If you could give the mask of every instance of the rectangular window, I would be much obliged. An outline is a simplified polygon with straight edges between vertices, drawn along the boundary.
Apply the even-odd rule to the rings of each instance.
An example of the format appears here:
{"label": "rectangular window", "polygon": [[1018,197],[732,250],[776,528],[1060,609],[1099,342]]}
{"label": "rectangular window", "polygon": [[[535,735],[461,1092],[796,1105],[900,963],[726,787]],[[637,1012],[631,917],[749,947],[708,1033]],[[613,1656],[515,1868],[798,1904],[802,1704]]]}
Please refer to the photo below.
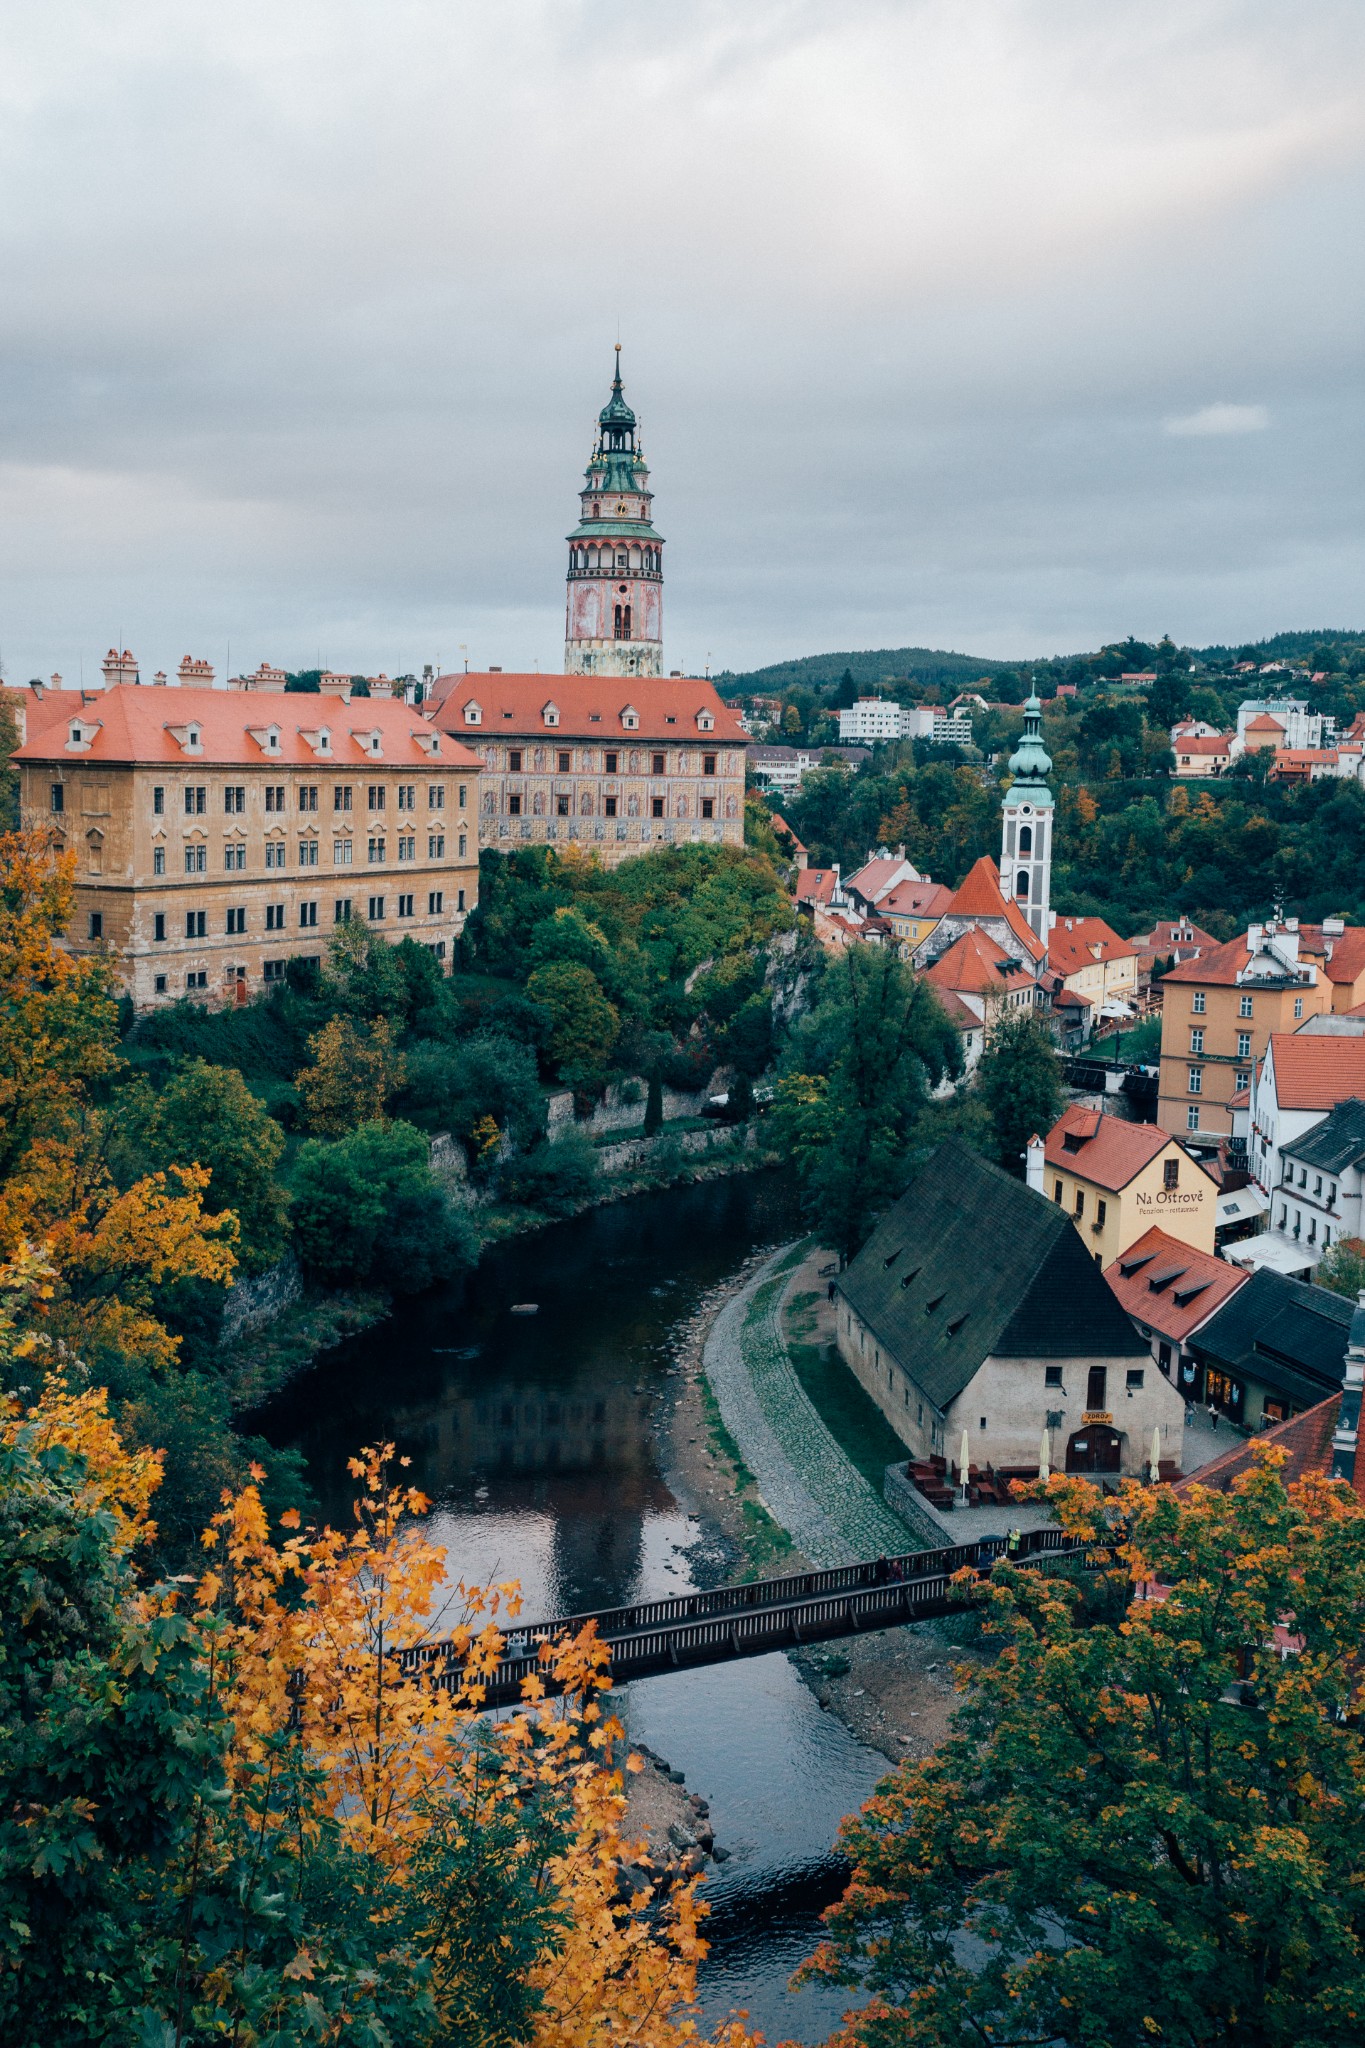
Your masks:
{"label": "rectangular window", "polygon": [[167,976],[164,974],[157,974],[154,979],[154,992],[158,994],[162,994],[167,992]]}
{"label": "rectangular window", "polygon": [[445,859],[445,839],[443,834],[428,834],[428,859],[433,860]]}
{"label": "rectangular window", "polygon": [[318,921],[318,903],[314,901],[304,901],[299,903],[299,924],[302,929],[316,928]]}
{"label": "rectangular window", "polygon": [[267,870],[283,869],[286,864],[286,847],[283,841],[268,841],[265,848],[265,865]]}
{"label": "rectangular window", "polygon": [[88,939],[93,940],[103,939],[103,920],[101,912],[90,912],[88,916]]}
{"label": "rectangular window", "polygon": [[348,865],[352,863],[352,841],[348,838],[334,839],[334,864],[341,865]]}
{"label": "rectangular window", "polygon": [[1250,1087],[1250,1070],[1235,1070],[1234,1088],[1237,1093]]}
{"label": "rectangular window", "polygon": [[1171,1158],[1163,1162],[1163,1188],[1168,1191],[1177,1189],[1179,1184],[1179,1163],[1177,1159]]}
{"label": "rectangular window", "polygon": [[458,806],[462,809],[466,808],[467,800],[467,785],[462,784],[458,786]]}
{"label": "rectangular window", "polygon": [[206,912],[202,910],[191,910],[186,912],[185,934],[186,938],[206,937]]}
{"label": "rectangular window", "polygon": [[153,872],[155,876],[165,876],[165,847],[159,846],[153,849]]}
{"label": "rectangular window", "polygon": [[445,785],[433,782],[428,785],[428,808],[433,810],[438,809],[443,809],[445,805]]}
{"label": "rectangular window", "polygon": [[164,799],[165,795],[164,786],[155,786],[152,793],[153,802],[152,806],[154,815],[164,815],[165,805]]}
{"label": "rectangular window", "polygon": [[266,905],[266,931],[284,930],[284,905],[280,904]]}
{"label": "rectangular window", "polygon": [[443,891],[437,890],[428,893],[428,915],[435,916],[443,913]]}
{"label": "rectangular window", "polygon": [[225,786],[224,793],[224,812],[229,815],[237,815],[244,814],[246,809],[246,786]]}
{"label": "rectangular window", "polygon": [[368,785],[367,790],[367,809],[372,812],[385,809],[386,800],[386,787],[382,785]]}
{"label": "rectangular window", "polygon": [[523,755],[521,749],[510,749],[508,756],[508,771],[514,773],[520,773],[522,769]]}
{"label": "rectangular window", "polygon": [[1063,1369],[1059,1366],[1047,1366],[1045,1370],[1045,1387],[1062,1389],[1063,1383]]}
{"label": "rectangular window", "polygon": [[334,923],[339,925],[349,921],[352,914],[352,900],[348,898],[334,900]]}
{"label": "rectangular window", "polygon": [[300,785],[298,791],[298,808],[300,812],[316,812],[319,807],[319,786],[313,785]]}
{"label": "rectangular window", "polygon": [[410,811],[416,808],[416,786],[411,784],[399,784],[397,788],[397,809]]}
{"label": "rectangular window", "polygon": [[224,851],[224,862],[225,872],[244,872],[246,867],[246,843],[233,842],[226,845]]}
{"label": "rectangular window", "polygon": [[302,867],[318,865],[319,842],[314,839],[300,841],[298,847],[298,864]]}
{"label": "rectangular window", "polygon": [[1237,1037],[1237,1051],[1236,1056],[1241,1059],[1247,1059],[1251,1053],[1251,1034],[1247,1032],[1238,1032]]}
{"label": "rectangular window", "polygon": [[1126,1372],[1126,1387],[1129,1392],[1142,1391],[1145,1381],[1144,1368],[1129,1368]]}
{"label": "rectangular window", "polygon": [[1058,1205],[1062,1205],[1064,1201],[1064,1194],[1063,1183],[1059,1178],[1054,1183],[1054,1200]]}
{"label": "rectangular window", "polygon": [[1096,1213],[1096,1229],[1102,1229],[1105,1223],[1107,1214],[1107,1204],[1105,1199],[1101,1198],[1097,1200]]}
{"label": "rectangular window", "polygon": [[1204,1048],[1204,1031],[1202,1027],[1196,1027],[1191,1030],[1190,1052],[1202,1055]]}
{"label": "rectangular window", "polygon": [[186,815],[202,814],[206,809],[206,786],[189,785],[184,789],[184,806]]}
{"label": "rectangular window", "polygon": [[1188,1070],[1188,1092],[1193,1095],[1202,1093],[1202,1068],[1192,1066]]}
{"label": "rectangular window", "polygon": [[386,841],[379,837],[370,837],[368,841],[368,860],[370,864],[382,864],[386,858]]}
{"label": "rectangular window", "polygon": [[246,930],[246,912],[245,907],[228,907],[226,914],[226,935],[244,935]]}
{"label": "rectangular window", "polygon": [[1086,1408],[1088,1412],[1104,1412],[1106,1405],[1107,1383],[1107,1369],[1103,1366],[1090,1366],[1087,1376],[1087,1385]]}
{"label": "rectangular window", "polygon": [[707,776],[715,776],[716,770],[717,758],[715,754],[704,754],[703,759],[703,774]]}
{"label": "rectangular window", "polygon": [[704,821],[714,818],[714,799],[704,797],[701,801],[701,814]]}
{"label": "rectangular window", "polygon": [[462,861],[467,858],[467,834],[462,832],[458,836],[458,858]]}
{"label": "rectangular window", "polygon": [[397,844],[397,857],[400,862],[411,861],[415,859],[416,838],[412,835],[400,835]]}
{"label": "rectangular window", "polygon": [[385,899],[381,896],[371,896],[368,900],[368,920],[372,923],[384,921],[385,911]]}
{"label": "rectangular window", "polygon": [[265,789],[265,808],[267,813],[283,813],[285,809],[285,787],[281,785],[267,785]]}
{"label": "rectangular window", "polygon": [[205,989],[207,985],[207,970],[200,969],[187,972],[185,982],[187,990]]}
{"label": "rectangular window", "polygon": [[618,771],[618,754],[614,751],[607,751],[604,756],[604,772],[609,775],[615,775]]}
{"label": "rectangular window", "polygon": [[608,796],[603,799],[604,816],[614,819],[617,815],[618,799],[614,796]]}
{"label": "rectangular window", "polygon": [[654,819],[662,819],[665,814],[665,800],[659,797],[651,798],[651,814]]}
{"label": "rectangular window", "polygon": [[571,811],[571,797],[566,794],[559,794],[556,799],[556,815],[563,817],[569,816]]}
{"label": "rectangular window", "polygon": [[352,788],[348,785],[338,785],[333,788],[334,812],[350,812],[352,808]]}
{"label": "rectangular window", "polygon": [[164,942],[166,938],[166,914],[159,912],[154,914],[154,926],[153,937],[156,942]]}
{"label": "rectangular window", "polygon": [[57,783],[50,786],[50,811],[55,814],[61,814],[64,810],[64,785]]}
{"label": "rectangular window", "polygon": [[1253,998],[1249,995],[1241,995],[1239,1002],[1239,1016],[1243,1018],[1250,1018],[1253,1014]]}
{"label": "rectangular window", "polygon": [[1200,1110],[1198,1104],[1189,1104],[1187,1108],[1187,1131],[1197,1131],[1200,1127]]}
{"label": "rectangular window", "polygon": [[1085,1204],[1085,1190],[1077,1188],[1074,1195],[1073,1214],[1078,1219],[1083,1216]]}
{"label": "rectangular window", "polygon": [[397,915],[400,919],[413,917],[414,911],[414,895],[409,894],[400,894],[397,900]]}
{"label": "rectangular window", "polygon": [[516,793],[509,795],[508,802],[509,815],[518,817],[521,813],[521,795]]}
{"label": "rectangular window", "polygon": [[1204,991],[1195,991],[1192,998],[1192,1007],[1195,1014],[1203,1015],[1206,1010],[1206,996]]}
{"label": "rectangular window", "polygon": [[651,772],[656,776],[662,776],[665,772],[665,753],[657,752],[652,755],[652,763]]}
{"label": "rectangular window", "polygon": [[186,874],[196,874],[206,872],[207,862],[207,848],[203,844],[187,846],[184,850],[184,862]]}
{"label": "rectangular window", "polygon": [[571,764],[571,755],[569,751],[557,751],[558,774],[566,774],[570,772]]}
{"label": "rectangular window", "polygon": [[457,893],[457,908],[459,912],[464,912],[466,905],[466,893],[464,888],[460,888]]}
{"label": "rectangular window", "polygon": [[1300,997],[1294,999],[1294,1008],[1293,1012],[1295,1019],[1301,1019],[1304,1014],[1304,999]]}
{"label": "rectangular window", "polygon": [[284,979],[286,962],[281,959],[263,961],[263,979],[267,984]]}

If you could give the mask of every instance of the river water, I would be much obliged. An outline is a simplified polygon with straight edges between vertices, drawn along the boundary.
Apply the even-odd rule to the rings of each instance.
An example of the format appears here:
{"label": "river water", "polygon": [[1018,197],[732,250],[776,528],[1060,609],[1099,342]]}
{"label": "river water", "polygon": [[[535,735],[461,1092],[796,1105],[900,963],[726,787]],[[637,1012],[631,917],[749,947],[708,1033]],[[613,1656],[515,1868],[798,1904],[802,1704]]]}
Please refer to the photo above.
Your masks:
{"label": "river water", "polygon": [[[793,1238],[800,1228],[789,1183],[777,1174],[727,1178],[611,1205],[489,1252],[468,1281],[402,1304],[394,1318],[327,1356],[256,1421],[270,1439],[302,1448],[326,1516],[347,1520],[352,1490],[344,1463],[359,1445],[392,1439],[413,1459],[413,1478],[433,1500],[433,1533],[448,1549],[453,1580],[520,1579],[527,1620],[661,1596],[724,1576],[724,1561],[669,1491],[658,1450],[659,1431],[680,1385],[677,1353],[688,1328],[753,1252]],[[770,2040],[822,2041],[848,2004],[847,1994],[786,1989],[790,1973],[819,1940],[819,1912],[841,1889],[841,1867],[830,1851],[839,1818],[866,1797],[889,1766],[819,1707],[783,1654],[624,1686],[616,1699],[631,1736],[661,1753],[710,1804],[717,1840],[732,1856],[708,1872],[710,1954],[700,1976],[707,2018],[744,2006]],[[514,1304],[538,1303],[535,1316],[513,1315]]]}

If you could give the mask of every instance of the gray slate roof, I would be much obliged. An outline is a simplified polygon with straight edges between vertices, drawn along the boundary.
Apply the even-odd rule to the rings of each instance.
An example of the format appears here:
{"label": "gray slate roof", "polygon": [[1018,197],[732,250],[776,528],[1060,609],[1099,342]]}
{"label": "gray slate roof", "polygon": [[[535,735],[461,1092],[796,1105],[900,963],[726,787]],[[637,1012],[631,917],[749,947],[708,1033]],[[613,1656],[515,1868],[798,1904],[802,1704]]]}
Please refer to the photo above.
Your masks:
{"label": "gray slate roof", "polygon": [[1190,1340],[1192,1349],[1208,1361],[1241,1379],[1280,1390],[1301,1406],[1312,1406],[1343,1382],[1345,1353],[1356,1303],[1321,1287],[1290,1279],[1265,1267],[1254,1273]]}
{"label": "gray slate roof", "polygon": [[879,1341],[940,1409],[953,1401],[988,1357],[1133,1359],[1149,1353],[1064,1210],[958,1144],[946,1142],[921,1165],[909,1190],[884,1218],[838,1283],[840,1292]]}
{"label": "gray slate roof", "polygon": [[1282,1156],[1291,1157],[1309,1169],[1340,1174],[1365,1158],[1365,1102],[1349,1097],[1338,1104],[1318,1123],[1296,1140],[1281,1148]]}

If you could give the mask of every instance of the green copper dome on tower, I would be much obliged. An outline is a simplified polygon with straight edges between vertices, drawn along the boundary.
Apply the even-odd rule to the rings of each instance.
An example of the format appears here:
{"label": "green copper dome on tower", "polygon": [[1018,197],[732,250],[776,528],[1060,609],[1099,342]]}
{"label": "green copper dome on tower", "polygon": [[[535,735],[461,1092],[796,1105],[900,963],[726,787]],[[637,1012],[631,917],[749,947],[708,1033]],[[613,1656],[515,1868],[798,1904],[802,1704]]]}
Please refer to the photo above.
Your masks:
{"label": "green copper dome on tower", "polygon": [[620,367],[620,342],[616,346],[615,373],[610,397],[607,404],[599,414],[599,423],[604,428],[615,428],[632,429],[637,425],[636,416],[624,398]]}
{"label": "green copper dome on tower", "polygon": [[1027,787],[1035,807],[1050,807],[1054,801],[1046,780],[1053,765],[1041,738],[1041,703],[1035,692],[1027,700],[1024,706],[1024,728],[1018,746],[1009,759],[1008,767],[1012,782],[1011,794],[1020,793]]}

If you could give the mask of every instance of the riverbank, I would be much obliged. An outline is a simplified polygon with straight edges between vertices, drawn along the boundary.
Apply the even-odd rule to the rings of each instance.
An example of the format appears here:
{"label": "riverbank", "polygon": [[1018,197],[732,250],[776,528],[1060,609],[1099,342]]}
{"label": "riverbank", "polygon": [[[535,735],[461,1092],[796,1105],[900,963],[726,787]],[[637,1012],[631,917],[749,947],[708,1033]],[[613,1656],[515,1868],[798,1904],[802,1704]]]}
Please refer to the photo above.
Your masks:
{"label": "riverbank", "polygon": [[[915,1547],[915,1539],[875,1497],[870,1478],[855,1462],[861,1444],[871,1457],[885,1446],[859,1434],[867,1419],[853,1409],[836,1441],[819,1410],[837,1399],[839,1390],[814,1388],[819,1400],[810,1398],[811,1364],[799,1375],[788,1353],[822,1331],[813,1282],[830,1259],[823,1247],[807,1242],[756,1255],[700,1305],[677,1350],[680,1390],[661,1431],[661,1460],[669,1487],[704,1530],[690,1560],[699,1587],[737,1578],[768,1578],[869,1555]],[[956,1671],[980,1662],[969,1618],[962,1621],[927,1622],[787,1654],[822,1708],[892,1763],[927,1756],[946,1738],[957,1694]]]}

